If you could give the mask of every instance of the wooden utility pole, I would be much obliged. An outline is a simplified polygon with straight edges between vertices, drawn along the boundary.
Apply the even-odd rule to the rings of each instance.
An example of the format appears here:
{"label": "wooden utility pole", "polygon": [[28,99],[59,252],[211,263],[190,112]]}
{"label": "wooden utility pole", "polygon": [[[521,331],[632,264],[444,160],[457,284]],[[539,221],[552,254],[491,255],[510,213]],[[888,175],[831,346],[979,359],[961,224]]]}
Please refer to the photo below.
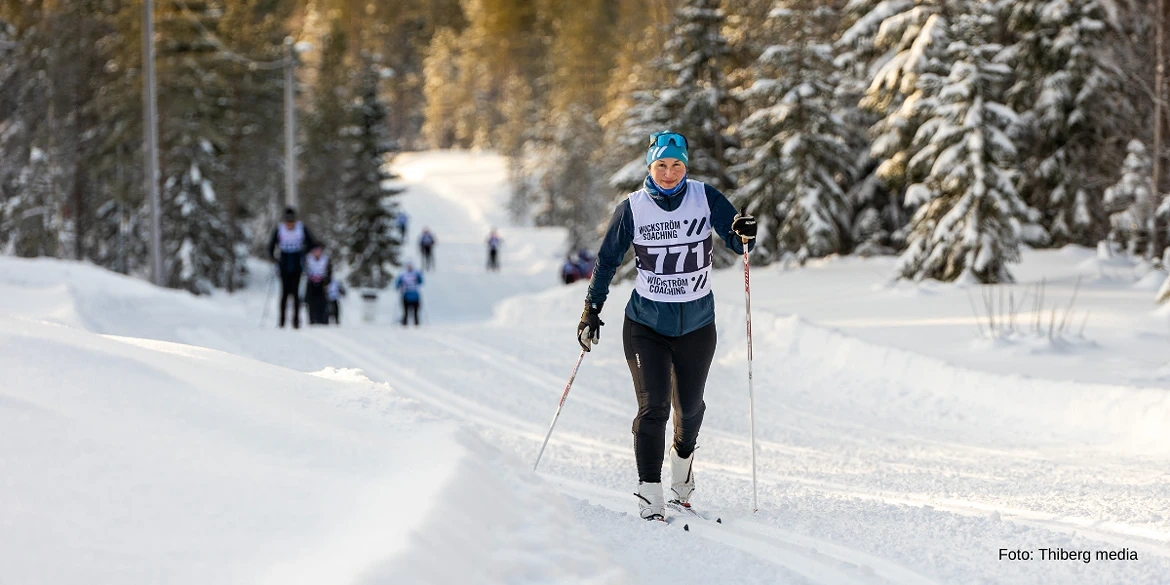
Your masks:
{"label": "wooden utility pole", "polygon": [[160,174],[158,152],[159,147],[157,94],[154,57],[154,29],[153,0],[145,0],[143,4],[143,39],[144,101],[146,106],[144,110],[145,176],[147,196],[150,204],[151,214],[150,230],[152,281],[157,286],[165,285],[161,247],[161,206],[159,190]]}
{"label": "wooden utility pole", "polygon": [[287,206],[296,207],[298,203],[297,196],[296,143],[296,112],[295,107],[296,85],[296,48],[292,37],[285,37],[286,54],[284,68],[285,79],[284,85],[285,141],[285,202]]}
{"label": "wooden utility pole", "polygon": [[1156,214],[1161,198],[1160,184],[1161,180],[1162,145],[1165,108],[1165,33],[1167,0],[1157,0],[1155,20],[1155,107],[1152,164],[1151,191],[1145,215],[1148,243],[1148,256],[1153,260],[1160,259],[1163,243]]}

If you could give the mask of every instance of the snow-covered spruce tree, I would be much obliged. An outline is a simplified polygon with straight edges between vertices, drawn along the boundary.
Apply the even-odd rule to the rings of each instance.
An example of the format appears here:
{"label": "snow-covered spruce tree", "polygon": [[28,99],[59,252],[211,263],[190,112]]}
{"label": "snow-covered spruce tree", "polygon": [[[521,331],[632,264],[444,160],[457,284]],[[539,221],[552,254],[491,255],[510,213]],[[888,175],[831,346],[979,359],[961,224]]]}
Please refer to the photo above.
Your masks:
{"label": "snow-covered spruce tree", "polygon": [[875,175],[881,161],[870,154],[871,141],[867,132],[884,117],[874,110],[862,107],[861,103],[871,82],[873,70],[891,55],[879,51],[874,42],[884,18],[896,10],[905,10],[913,0],[851,0],[840,13],[841,19],[833,28],[844,27],[833,43],[836,55],[834,62],[840,76],[835,88],[836,115],[843,120],[849,132],[846,137],[853,157],[852,172],[845,185],[847,198],[852,209],[851,236],[855,246],[853,253],[867,256],[893,254],[904,246],[904,229],[909,218],[902,205],[901,191],[890,189]]}
{"label": "snow-covered spruce tree", "polygon": [[233,237],[233,232],[218,198],[213,180],[204,174],[203,169],[216,168],[220,162],[216,148],[210,141],[194,134],[179,135],[168,152],[189,165],[184,172],[177,172],[173,165],[168,164],[161,196],[165,200],[164,209],[167,228],[164,234],[164,262],[170,269],[167,281],[168,286],[185,289],[197,294],[207,294],[226,283],[231,271],[243,272],[243,258],[237,258],[238,266],[232,263],[235,253],[233,246],[245,243]]}
{"label": "snow-covered spruce tree", "polygon": [[907,189],[907,204],[918,206],[910,225],[907,250],[899,258],[899,270],[904,278],[951,281],[963,277],[986,283],[1009,282],[1012,278],[1006,264],[1018,261],[1021,227],[1031,211],[1016,193],[1011,172],[1018,153],[1006,131],[1016,120],[1015,112],[998,101],[1000,88],[1010,73],[1009,67],[993,60],[1002,47],[985,41],[996,22],[995,14],[982,1],[956,1],[945,58],[951,63],[949,74],[941,80],[936,97],[923,102],[924,121],[911,144],[917,153],[906,162],[908,176],[923,177]]}
{"label": "snow-covered spruce tree", "polygon": [[665,6],[642,0],[642,2],[622,2],[618,8],[618,19],[612,36],[617,49],[614,65],[609,77],[606,93],[605,107],[599,118],[605,135],[598,162],[614,197],[621,198],[639,188],[646,175],[645,155],[648,137],[669,125],[670,113],[657,106],[655,88],[665,87],[675,77],[658,67],[669,19]]}
{"label": "snow-covered spruce tree", "polygon": [[655,132],[667,129],[673,129],[675,123],[666,104],[673,102],[676,89],[666,89],[661,91],[659,96],[652,90],[631,90],[628,100],[629,105],[617,130],[609,135],[607,143],[613,145],[613,150],[618,151],[625,155],[624,160],[611,162],[608,166],[615,167],[607,179],[607,184],[617,195],[619,199],[640,188],[647,175],[647,167],[645,157],[649,136]]}
{"label": "snow-covered spruce tree", "polygon": [[13,25],[4,26],[6,62],[0,69],[0,160],[0,251],[27,257],[55,256],[64,252],[60,245],[64,231],[62,175],[66,158],[61,139],[65,134],[54,91],[59,75],[50,75],[61,56],[53,31],[58,20],[43,6],[30,6],[20,29]]}
{"label": "snow-covered spruce tree", "polygon": [[393,177],[387,170],[393,146],[386,124],[388,109],[378,91],[384,70],[373,55],[363,53],[357,77],[356,93],[351,111],[353,134],[351,138],[351,164],[346,173],[343,195],[347,209],[347,223],[350,227],[342,244],[344,257],[349,269],[348,283],[353,286],[383,288],[390,283],[393,269],[399,262],[398,255],[401,242],[393,223],[398,207],[393,198],[402,191],[387,184]]}
{"label": "snow-covered spruce tree", "polygon": [[[267,244],[274,221],[275,202],[279,201],[283,192],[283,108],[276,105],[282,104],[284,86],[282,69],[254,70],[241,64],[230,64],[222,69],[226,82],[225,100],[221,102],[222,113],[219,133],[224,137],[224,176],[217,185],[217,192],[235,243],[233,255],[247,257],[250,243],[254,250]],[[224,4],[224,14],[215,33],[228,47],[252,59],[269,62],[278,61],[286,55],[284,40],[287,34],[287,23],[294,8],[289,0],[235,0]],[[241,266],[241,272],[229,273],[221,286],[232,292],[246,283],[245,265],[232,259],[231,264]]]}
{"label": "snow-covered spruce tree", "polygon": [[236,245],[248,243],[241,240],[242,226],[232,226],[215,190],[225,181],[223,136],[220,132],[223,111],[221,105],[227,94],[225,68],[237,66],[218,57],[218,49],[189,18],[198,18],[207,29],[214,30],[223,13],[223,6],[216,1],[186,1],[190,15],[175,6],[159,11],[159,45],[158,60],[162,186],[160,195],[163,205],[163,245],[165,285],[201,294],[209,293],[213,288],[224,286],[230,275],[242,273],[245,259],[235,254]]}
{"label": "snow-covered spruce tree", "polygon": [[553,137],[536,152],[528,153],[529,166],[526,170],[526,191],[532,204],[530,210],[537,225],[553,225],[566,227],[568,250],[594,245],[598,241],[597,226],[602,221],[608,201],[596,195],[601,188],[601,177],[590,169],[595,165],[596,145],[601,142],[602,131],[592,112],[585,105],[575,104],[554,119]]}
{"label": "snow-covered spruce tree", "polygon": [[784,252],[795,252],[801,259],[846,251],[850,246],[850,207],[840,183],[853,171],[848,127],[835,112],[835,86],[839,80],[830,43],[826,41],[837,18],[835,11],[813,0],[792,0],[779,3],[766,24],[783,43],[767,47],[758,59],[756,81],[739,95],[752,113],[740,125],[737,133],[742,146],[737,152],[738,165],[732,169],[739,186],[732,201],[756,215],[761,223],[755,251],[763,264],[779,258]]}
{"label": "snow-covered spruce tree", "polygon": [[86,170],[92,178],[91,194],[100,198],[94,205],[90,244],[86,245],[89,260],[108,269],[148,279],[150,268],[149,229],[150,214],[138,214],[144,202],[143,146],[141,68],[141,5],[126,2],[105,4],[106,8],[100,15],[101,25],[96,27],[100,32],[94,46],[96,58],[104,66],[92,79],[93,86],[98,88],[86,111],[102,124],[87,151]]}
{"label": "snow-covered spruce tree", "polygon": [[1100,0],[1029,0],[1003,3],[1009,31],[1017,40],[998,57],[1015,70],[1015,82],[1007,92],[1008,102],[1021,116],[1020,152],[1026,153],[1019,184],[1021,194],[1029,204],[1043,213],[1042,220],[1055,244],[1076,243],[1092,247],[1108,229],[1100,197],[1121,153],[1108,154],[1121,144],[1101,139],[1122,126],[1117,121],[1132,114],[1120,90],[1122,73],[1110,56],[1108,16]]}
{"label": "snow-covered spruce tree", "polygon": [[[949,70],[950,60],[947,52],[949,20],[943,15],[949,0],[886,0],[879,2],[872,0],[855,0],[848,5],[852,11],[869,11],[842,35],[838,46],[852,48],[841,58],[868,60],[872,78],[860,103],[862,107],[880,117],[870,130],[871,140],[870,155],[879,162],[874,172],[891,191],[901,197],[915,178],[908,175],[907,162],[917,153],[914,138],[919,126],[928,116],[926,106],[937,92],[941,79]],[[852,67],[861,67],[857,62]]]}
{"label": "snow-covered spruce tree", "polygon": [[323,239],[331,248],[343,241],[350,228],[346,215],[345,200],[342,196],[346,180],[345,171],[352,162],[350,134],[355,127],[350,102],[352,88],[351,67],[347,65],[348,40],[341,22],[335,19],[323,39],[311,106],[304,118],[305,143],[303,161],[304,172],[299,189],[299,213],[317,237]]}
{"label": "snow-covered spruce tree", "polygon": [[[728,48],[721,31],[725,18],[719,0],[681,0],[669,29],[673,33],[655,64],[667,74],[667,86],[656,90],[653,95],[639,94],[629,113],[628,133],[632,134],[653,127],[652,131],[671,130],[685,134],[689,144],[688,178],[706,182],[721,190],[727,190],[734,186],[728,167],[728,150],[732,143],[728,133],[729,122],[726,113],[733,100],[726,88],[722,72]],[[632,177],[635,162],[643,168],[647,133],[635,137],[643,146],[625,169],[626,173],[613,179]]]}
{"label": "snow-covered spruce tree", "polygon": [[1110,218],[1110,240],[1124,245],[1129,254],[1133,255],[1139,253],[1138,247],[1143,238],[1145,210],[1152,206],[1151,178],[1152,161],[1143,142],[1135,139],[1130,141],[1127,148],[1128,153],[1123,164],[1119,180],[1104,191],[1103,205]]}
{"label": "snow-covered spruce tree", "polygon": [[901,206],[882,185],[880,180],[872,173],[867,175],[846,194],[854,213],[850,235],[855,245],[854,254],[865,257],[870,256],[895,254],[896,250],[892,235],[903,226]]}
{"label": "snow-covered spruce tree", "polygon": [[440,28],[431,40],[430,48],[424,62],[424,93],[426,100],[424,111],[424,121],[421,132],[431,148],[450,148],[458,145],[457,114],[460,108],[460,103],[469,98],[469,89],[459,85],[460,74],[458,63],[462,62],[458,33],[450,28]]}
{"label": "snow-covered spruce tree", "polygon": [[501,108],[505,121],[501,130],[499,152],[507,157],[511,191],[508,202],[509,215],[517,225],[523,225],[530,221],[534,195],[529,188],[537,182],[527,175],[533,170],[533,155],[542,148],[541,134],[546,131],[546,117],[531,85],[518,74],[513,74],[505,81],[504,94],[509,97],[504,99]]}
{"label": "snow-covered spruce tree", "polygon": [[22,168],[19,178],[14,186],[15,195],[2,203],[3,228],[6,233],[5,252],[23,257],[57,256],[59,248],[60,221],[53,174],[57,172],[47,153],[35,145],[29,151],[29,160]]}

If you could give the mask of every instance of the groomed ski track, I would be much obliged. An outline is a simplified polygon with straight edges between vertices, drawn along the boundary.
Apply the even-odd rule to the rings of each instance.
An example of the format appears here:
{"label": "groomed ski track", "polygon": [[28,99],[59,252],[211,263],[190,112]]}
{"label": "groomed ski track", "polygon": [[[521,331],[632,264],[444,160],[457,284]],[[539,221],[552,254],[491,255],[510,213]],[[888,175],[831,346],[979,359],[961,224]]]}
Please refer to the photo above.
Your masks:
{"label": "groomed ski track", "polygon": [[[715,276],[719,347],[707,386],[707,413],[696,457],[697,507],[723,516],[723,526],[695,522],[689,534],[670,525],[650,526],[633,516],[635,479],[630,422],[636,408],[620,343],[621,311],[630,288],[616,285],[604,312],[600,345],[585,358],[540,467],[540,475],[569,498],[577,515],[636,583],[803,583],[862,585],[1157,583],[1170,572],[1170,492],[1164,451],[1135,452],[1115,447],[1141,443],[1141,428],[1161,422],[1117,423],[1108,406],[1128,399],[1129,388],[1060,386],[1040,380],[969,372],[922,357],[862,343],[792,316],[757,310],[754,319],[759,511],[752,514],[742,274],[732,269]],[[585,288],[557,284],[559,233],[508,225],[503,216],[499,164],[462,153],[430,153],[403,158],[398,164],[409,189],[402,201],[412,215],[411,239],[427,224],[437,231],[437,272],[425,273],[423,328],[400,328],[393,293],[381,299],[377,325],[359,323],[359,303],[349,302],[343,327],[281,333],[268,327],[252,332],[224,332],[198,327],[184,332],[187,342],[222,348],[307,371],[329,366],[354,368],[435,411],[465,424],[512,457],[516,466],[531,468],[578,350],[572,336]],[[1142,557],[1135,563],[1013,563],[999,560],[999,549],[1036,549],[1040,547],[1097,550],[1135,549]],[[483,240],[491,226],[504,226],[503,271],[485,272]],[[1070,401],[1101,399],[1100,417],[1085,419],[1055,401],[1066,391]],[[286,363],[278,347],[294,343],[315,346],[310,362]],[[753,287],[768,287],[768,275],[753,273]],[[483,192],[470,187],[487,183],[496,190]],[[732,565],[734,581],[719,578]]]}

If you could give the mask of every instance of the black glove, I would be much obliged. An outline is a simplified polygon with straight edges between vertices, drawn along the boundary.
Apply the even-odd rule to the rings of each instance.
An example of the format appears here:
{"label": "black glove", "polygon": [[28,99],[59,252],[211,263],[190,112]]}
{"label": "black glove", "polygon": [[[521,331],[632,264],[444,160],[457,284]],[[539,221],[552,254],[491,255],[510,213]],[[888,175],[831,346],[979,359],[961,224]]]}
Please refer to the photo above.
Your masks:
{"label": "black glove", "polygon": [[584,351],[591,351],[591,344],[599,342],[599,331],[604,322],[600,320],[599,315],[602,305],[586,303],[580,322],[577,329],[577,336],[579,343]]}
{"label": "black glove", "polygon": [[731,228],[734,233],[742,239],[749,240],[756,238],[758,225],[755,217],[746,213],[746,208],[741,208],[740,213],[735,216],[732,223]]}

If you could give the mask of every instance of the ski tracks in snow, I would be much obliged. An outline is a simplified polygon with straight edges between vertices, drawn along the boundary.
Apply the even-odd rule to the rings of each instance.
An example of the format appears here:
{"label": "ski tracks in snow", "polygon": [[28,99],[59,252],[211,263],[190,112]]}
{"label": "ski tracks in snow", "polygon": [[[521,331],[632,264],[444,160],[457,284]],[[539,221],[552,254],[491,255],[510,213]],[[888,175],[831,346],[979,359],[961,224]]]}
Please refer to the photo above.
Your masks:
{"label": "ski tracks in snow", "polygon": [[[428,345],[433,349],[445,348],[457,352],[456,358],[466,367],[466,361],[472,360],[533,387],[540,406],[551,407],[552,389],[565,383],[551,374],[483,344],[451,335],[413,331],[404,334],[371,336],[363,343],[339,332],[324,331],[314,336],[323,346],[355,367],[361,368],[373,379],[389,383],[395,391],[474,425],[534,443],[542,441],[545,429],[487,403],[470,399],[430,381],[409,364],[410,349],[403,346],[403,336],[409,335],[408,347],[416,350]],[[853,548],[747,519],[728,516],[722,525],[700,520],[690,522],[692,535],[731,547],[782,568],[811,582],[826,585],[936,585],[941,583],[899,564]],[[606,509],[612,513],[627,514],[633,503],[623,493],[593,484],[554,475],[547,477],[569,495]],[[559,431],[554,437],[557,442],[567,446],[632,461],[628,447]],[[604,397],[592,396],[587,404],[609,415],[628,417],[627,409]]]}

